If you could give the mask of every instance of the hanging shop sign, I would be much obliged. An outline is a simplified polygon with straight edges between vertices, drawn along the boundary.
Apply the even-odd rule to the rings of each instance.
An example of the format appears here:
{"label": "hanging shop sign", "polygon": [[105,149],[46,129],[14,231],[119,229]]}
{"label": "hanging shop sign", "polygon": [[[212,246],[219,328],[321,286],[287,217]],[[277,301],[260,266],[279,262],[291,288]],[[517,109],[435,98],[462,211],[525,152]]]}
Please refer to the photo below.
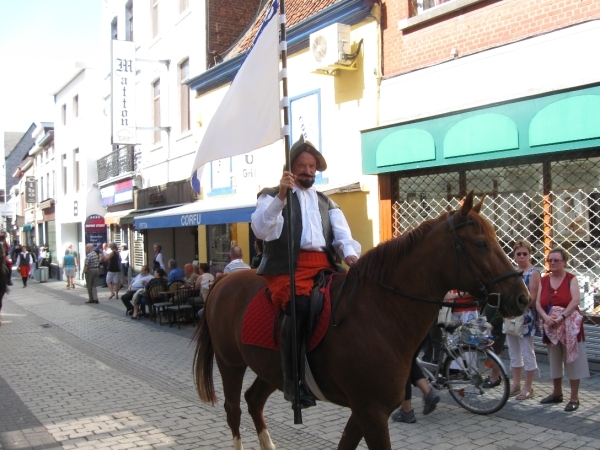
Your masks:
{"label": "hanging shop sign", "polygon": [[85,242],[94,245],[95,248],[101,248],[102,244],[107,241],[107,231],[105,223],[105,219],[101,216],[97,215],[91,215],[86,218],[85,224]]}
{"label": "hanging shop sign", "polygon": [[133,180],[130,179],[107,186],[101,189],[102,204],[104,207],[124,203],[133,202]]}
{"label": "hanging shop sign", "polygon": [[36,197],[37,199],[36,190],[36,181],[34,176],[27,176],[26,179],[25,185],[25,189],[26,203],[36,203]]}
{"label": "hanging shop sign", "polygon": [[111,101],[112,123],[112,144],[126,144],[130,145],[138,143],[136,133],[135,78],[135,43],[131,41],[127,41],[111,40]]}

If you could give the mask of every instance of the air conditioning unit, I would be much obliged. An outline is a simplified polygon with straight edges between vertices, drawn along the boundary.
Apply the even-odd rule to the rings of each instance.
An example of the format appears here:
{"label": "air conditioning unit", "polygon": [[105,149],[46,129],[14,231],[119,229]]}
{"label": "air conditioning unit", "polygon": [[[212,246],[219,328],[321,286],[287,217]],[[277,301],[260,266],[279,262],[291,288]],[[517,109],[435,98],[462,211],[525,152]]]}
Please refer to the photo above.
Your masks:
{"label": "air conditioning unit", "polygon": [[310,35],[310,50],[313,62],[313,66],[315,70],[326,70],[326,71],[345,66],[350,66],[354,61],[344,59],[344,55],[348,55],[351,53],[350,26],[339,23],[335,23]]}

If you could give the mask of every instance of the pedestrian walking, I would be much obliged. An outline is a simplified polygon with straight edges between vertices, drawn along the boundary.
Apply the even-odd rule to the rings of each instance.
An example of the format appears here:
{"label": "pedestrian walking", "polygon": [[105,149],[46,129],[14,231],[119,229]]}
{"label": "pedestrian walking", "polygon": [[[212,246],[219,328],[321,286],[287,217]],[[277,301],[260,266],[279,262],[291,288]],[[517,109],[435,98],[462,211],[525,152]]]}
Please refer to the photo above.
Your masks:
{"label": "pedestrian walking", "polygon": [[99,274],[99,258],[97,253],[95,252],[93,244],[86,244],[86,253],[85,264],[82,272],[85,274],[86,285],[89,299],[86,303],[98,303],[97,286],[96,286]]}

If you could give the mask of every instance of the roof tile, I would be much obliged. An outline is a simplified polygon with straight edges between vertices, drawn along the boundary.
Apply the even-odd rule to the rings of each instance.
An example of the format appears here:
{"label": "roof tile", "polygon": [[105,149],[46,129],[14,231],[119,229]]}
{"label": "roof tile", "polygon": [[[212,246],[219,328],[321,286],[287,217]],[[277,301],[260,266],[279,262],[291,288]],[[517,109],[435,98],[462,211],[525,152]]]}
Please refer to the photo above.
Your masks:
{"label": "roof tile", "polygon": [[[285,6],[286,12],[286,26],[290,28],[331,5],[342,0],[286,0]],[[223,60],[228,60],[249,49],[257,33],[269,7],[270,2],[266,2],[262,7],[262,11],[256,16],[255,21],[247,30],[245,34],[239,38],[237,42],[231,47],[223,57]]]}

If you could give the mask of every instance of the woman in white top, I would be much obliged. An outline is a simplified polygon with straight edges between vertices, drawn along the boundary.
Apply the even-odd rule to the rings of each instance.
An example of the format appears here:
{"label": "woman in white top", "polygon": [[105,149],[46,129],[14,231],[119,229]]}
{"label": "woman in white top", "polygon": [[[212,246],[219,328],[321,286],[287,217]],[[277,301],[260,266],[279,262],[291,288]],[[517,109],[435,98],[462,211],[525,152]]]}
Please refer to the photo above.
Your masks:
{"label": "woman in white top", "polygon": [[121,263],[121,271],[122,279],[121,281],[123,286],[128,286],[129,274],[130,253],[126,244],[122,244],[120,253]]}
{"label": "woman in white top", "polygon": [[210,272],[209,267],[207,263],[200,263],[199,266],[201,276],[200,277],[200,292],[204,301],[207,299],[210,286],[215,278]]}

